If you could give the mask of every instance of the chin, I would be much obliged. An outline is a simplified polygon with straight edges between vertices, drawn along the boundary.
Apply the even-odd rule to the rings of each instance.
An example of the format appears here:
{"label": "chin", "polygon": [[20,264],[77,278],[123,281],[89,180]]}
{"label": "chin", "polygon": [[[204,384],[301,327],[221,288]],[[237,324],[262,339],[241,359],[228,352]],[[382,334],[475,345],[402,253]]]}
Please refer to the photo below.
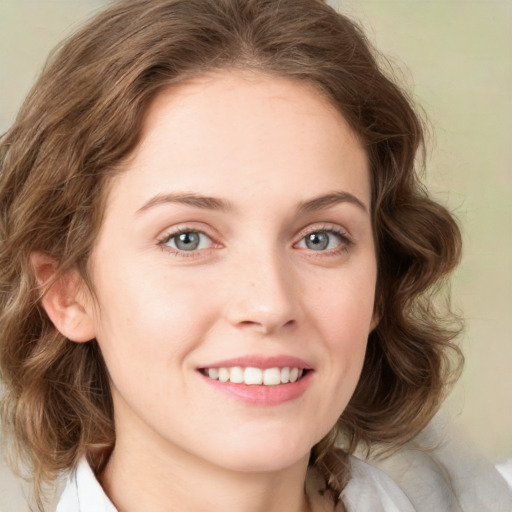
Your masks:
{"label": "chin", "polygon": [[308,461],[311,448],[309,444],[296,442],[290,444],[290,439],[282,438],[276,441],[261,442],[261,438],[258,443],[251,443],[246,440],[240,443],[229,443],[229,448],[221,450],[219,457],[215,457],[220,463],[218,464],[233,471],[246,472],[271,472],[280,471],[300,463]]}
{"label": "chin", "polygon": [[261,455],[252,457],[249,456],[242,460],[235,460],[229,461],[223,460],[222,464],[225,468],[233,471],[251,473],[269,473],[282,471],[298,464],[305,460],[306,464],[309,459],[309,452],[300,456],[296,454],[280,457],[271,456],[263,459]]}

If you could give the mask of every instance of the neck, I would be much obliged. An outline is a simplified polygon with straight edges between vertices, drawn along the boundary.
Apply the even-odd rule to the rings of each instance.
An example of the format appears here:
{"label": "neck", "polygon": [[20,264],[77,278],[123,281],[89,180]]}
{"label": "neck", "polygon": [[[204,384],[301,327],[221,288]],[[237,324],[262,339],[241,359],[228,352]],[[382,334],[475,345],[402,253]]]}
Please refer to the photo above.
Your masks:
{"label": "neck", "polygon": [[142,510],[150,510],[156,512],[184,511],[191,512],[211,512],[213,503],[215,510],[235,510],[239,512],[308,512],[312,509],[304,489],[308,460],[307,455],[291,466],[277,471],[263,471],[257,472],[232,470],[201,459],[176,447],[151,445],[150,442],[141,447],[140,436],[134,440],[118,431],[116,446],[100,479],[105,491],[119,512],[132,512]]}

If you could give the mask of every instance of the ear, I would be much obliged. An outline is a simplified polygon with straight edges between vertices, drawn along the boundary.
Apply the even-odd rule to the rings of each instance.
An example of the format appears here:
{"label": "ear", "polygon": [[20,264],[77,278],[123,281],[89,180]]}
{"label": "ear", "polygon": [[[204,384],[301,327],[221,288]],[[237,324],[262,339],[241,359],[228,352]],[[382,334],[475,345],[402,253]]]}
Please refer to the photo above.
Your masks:
{"label": "ear", "polygon": [[381,315],[376,311],[374,311],[371,321],[370,326],[370,332],[374,330],[378,325],[380,321],[381,317]]}
{"label": "ear", "polygon": [[381,304],[382,304],[380,300],[376,300],[374,304],[374,309],[370,325],[370,332],[372,331],[377,327],[380,322],[382,318],[382,309]]}
{"label": "ear", "polygon": [[79,342],[86,342],[92,340],[95,336],[92,304],[92,299],[77,270],[71,270],[56,278],[58,266],[54,259],[41,252],[33,252],[30,257],[37,282],[42,289],[41,303],[49,318],[60,333],[72,341]]}

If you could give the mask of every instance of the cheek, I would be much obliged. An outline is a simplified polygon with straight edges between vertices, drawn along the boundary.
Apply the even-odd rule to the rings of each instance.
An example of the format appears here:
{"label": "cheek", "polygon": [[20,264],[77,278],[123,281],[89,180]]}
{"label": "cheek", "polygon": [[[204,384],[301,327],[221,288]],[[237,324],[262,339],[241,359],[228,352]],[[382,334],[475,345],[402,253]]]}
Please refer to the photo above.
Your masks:
{"label": "cheek", "polygon": [[105,306],[97,320],[98,332],[97,338],[108,369],[118,408],[127,404],[130,408],[139,412],[141,417],[149,417],[162,414],[161,404],[165,402],[175,402],[188,393],[183,378],[187,369],[188,357],[200,344],[204,334],[215,315],[212,307],[195,288],[174,278],[170,281],[163,277],[152,279],[147,275],[139,280],[131,280],[113,288],[104,287],[101,299]]}
{"label": "cheek", "polygon": [[[109,362],[116,367],[123,366],[132,370],[154,365],[154,371],[181,363],[188,353],[201,340],[201,335],[216,318],[215,304],[206,293],[200,293],[197,281],[192,282],[175,274],[167,276],[165,272],[153,272],[149,270],[143,273],[132,272],[130,279],[113,279],[113,273],[103,281],[100,300],[100,314],[96,316],[97,338],[109,367]],[[125,268],[119,275],[127,273]]]}
{"label": "cheek", "polygon": [[356,343],[362,338],[366,339],[371,329],[372,325],[374,306],[376,273],[373,265],[368,265],[358,272],[342,272],[325,279],[322,285],[317,287],[316,291],[311,297],[312,309],[317,320],[317,325],[324,330],[328,339],[335,344],[343,340],[348,343],[352,341]]}
{"label": "cheek", "polygon": [[368,336],[372,328],[375,285],[374,273],[371,266],[366,266],[368,271],[360,274],[340,275],[337,279],[333,279],[317,289],[317,293],[311,296],[312,314],[317,331],[321,333],[324,344],[324,349],[328,352],[329,375],[333,386],[339,390],[343,390],[340,397],[341,402],[346,405],[358,381],[364,360]]}

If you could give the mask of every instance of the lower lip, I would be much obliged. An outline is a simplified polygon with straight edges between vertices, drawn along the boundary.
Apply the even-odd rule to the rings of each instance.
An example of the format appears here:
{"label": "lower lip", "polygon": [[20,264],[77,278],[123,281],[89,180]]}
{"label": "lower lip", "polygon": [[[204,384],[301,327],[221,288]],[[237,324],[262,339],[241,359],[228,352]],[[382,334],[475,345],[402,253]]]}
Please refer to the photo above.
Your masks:
{"label": "lower lip", "polygon": [[250,404],[266,406],[277,405],[291,401],[298,398],[305,392],[311,381],[313,371],[308,371],[302,378],[293,383],[282,384],[273,386],[236,384],[235,383],[223,382],[210,378],[198,372],[205,382],[214,388],[214,389]]}

